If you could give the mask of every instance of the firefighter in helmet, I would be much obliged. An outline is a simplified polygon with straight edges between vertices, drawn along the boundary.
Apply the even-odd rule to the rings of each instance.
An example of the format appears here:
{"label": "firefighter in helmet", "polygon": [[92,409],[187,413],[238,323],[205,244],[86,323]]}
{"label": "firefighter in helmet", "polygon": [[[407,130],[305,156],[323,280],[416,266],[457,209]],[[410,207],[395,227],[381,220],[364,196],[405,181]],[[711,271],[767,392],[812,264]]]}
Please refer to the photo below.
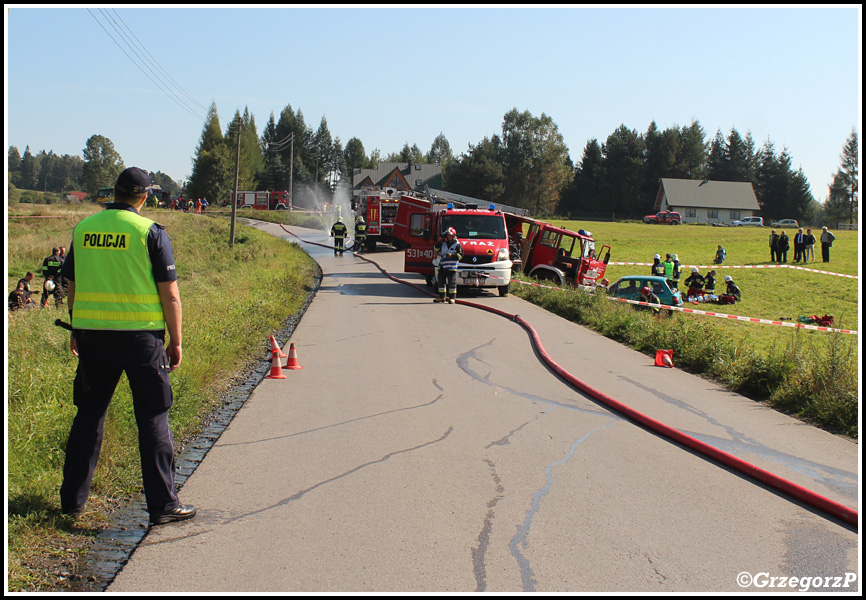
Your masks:
{"label": "firefighter in helmet", "polygon": [[458,262],[463,258],[463,249],[456,237],[456,231],[453,227],[449,227],[439,249],[438,257],[439,261],[437,273],[438,297],[433,300],[438,303],[444,302],[453,303],[456,299],[457,287],[456,282]]}
{"label": "firefighter in helmet", "polygon": [[49,304],[49,297],[53,294],[55,302],[55,306],[63,305],[63,289],[61,285],[60,271],[63,264],[63,260],[60,256],[60,249],[55,246],[52,250],[52,255],[44,259],[42,269],[42,273],[45,279],[41,301],[41,305],[46,308]]}
{"label": "firefighter in helmet", "polygon": [[659,316],[661,310],[660,308],[661,302],[659,297],[647,286],[643,286],[640,290],[640,300],[648,304],[649,306],[636,305],[636,308],[643,310],[651,310],[654,315]]}
{"label": "firefighter in helmet", "polygon": [[363,217],[358,217],[355,226],[355,234],[354,249],[355,253],[360,253],[364,247],[366,239],[366,225]]}
{"label": "firefighter in helmet", "polygon": [[347,235],[348,229],[342,221],[342,217],[339,217],[332,227],[330,235],[335,239],[334,252],[335,256],[339,252],[342,256],[344,249],[344,240]]}

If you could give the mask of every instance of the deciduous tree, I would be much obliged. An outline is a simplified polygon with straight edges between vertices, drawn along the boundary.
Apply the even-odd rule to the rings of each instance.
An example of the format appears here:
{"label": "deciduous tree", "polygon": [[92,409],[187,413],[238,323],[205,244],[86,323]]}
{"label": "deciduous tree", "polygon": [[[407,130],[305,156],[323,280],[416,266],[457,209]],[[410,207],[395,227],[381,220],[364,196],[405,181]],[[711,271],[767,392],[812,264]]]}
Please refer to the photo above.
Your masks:
{"label": "deciduous tree", "polygon": [[104,187],[113,187],[120,173],[125,167],[122,159],[111,140],[106,137],[97,134],[90,137],[87,141],[83,153],[84,164],[82,171],[82,185],[91,198],[95,198],[98,189]]}

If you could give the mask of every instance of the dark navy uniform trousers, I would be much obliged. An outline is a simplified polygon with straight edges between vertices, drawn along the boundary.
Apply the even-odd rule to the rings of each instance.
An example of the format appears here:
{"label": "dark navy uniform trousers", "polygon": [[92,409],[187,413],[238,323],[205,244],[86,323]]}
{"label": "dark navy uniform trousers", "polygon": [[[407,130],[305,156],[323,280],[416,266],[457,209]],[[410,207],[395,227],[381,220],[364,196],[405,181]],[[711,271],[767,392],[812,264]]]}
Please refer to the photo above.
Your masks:
{"label": "dark navy uniform trousers", "polygon": [[163,331],[107,331],[77,330],[75,334],[79,355],[79,364],[73,386],[73,399],[78,411],[73,421],[68,440],[60,494],[62,508],[82,508],[86,502],[103,440],[105,415],[121,375],[125,371],[132,391],[134,413],[137,425],[144,488],[148,512],[171,511],[180,505],[174,484],[175,466],[173,439],[169,426],[168,411],[174,401],[169,378],[169,362],[165,351]]}

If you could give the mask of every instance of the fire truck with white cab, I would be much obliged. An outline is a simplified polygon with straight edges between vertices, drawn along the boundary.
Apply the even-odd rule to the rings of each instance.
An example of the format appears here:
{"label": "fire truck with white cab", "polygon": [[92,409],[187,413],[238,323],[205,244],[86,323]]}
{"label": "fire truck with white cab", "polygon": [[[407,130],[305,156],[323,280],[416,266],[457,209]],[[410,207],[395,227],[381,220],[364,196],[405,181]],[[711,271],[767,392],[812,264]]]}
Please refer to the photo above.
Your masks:
{"label": "fire truck with white cab", "polygon": [[485,288],[497,289],[501,297],[508,294],[511,277],[512,263],[509,254],[509,243],[504,212],[492,204],[485,208],[479,208],[474,204],[451,202],[439,202],[429,196],[423,197],[413,194],[400,197],[393,231],[393,235],[400,246],[405,247],[404,271],[424,274],[429,285],[434,285],[436,267],[434,262],[446,231],[453,226],[465,254],[457,266],[457,285],[476,289]]}

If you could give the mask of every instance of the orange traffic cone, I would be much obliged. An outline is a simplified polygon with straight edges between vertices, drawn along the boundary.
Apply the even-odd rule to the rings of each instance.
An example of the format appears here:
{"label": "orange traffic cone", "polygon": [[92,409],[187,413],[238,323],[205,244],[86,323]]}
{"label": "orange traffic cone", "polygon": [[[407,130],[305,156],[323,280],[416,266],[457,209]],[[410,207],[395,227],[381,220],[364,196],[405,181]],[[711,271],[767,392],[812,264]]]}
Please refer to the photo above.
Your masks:
{"label": "orange traffic cone", "polygon": [[277,352],[281,358],[285,358],[288,356],[282,352],[273,335],[271,335],[270,338],[271,349],[270,350],[272,353]]}
{"label": "orange traffic cone", "polygon": [[286,368],[294,370],[297,369],[301,369],[305,368],[298,364],[297,355],[294,343],[291,343],[289,352],[288,357]]}
{"label": "orange traffic cone", "polygon": [[655,366],[662,366],[671,368],[673,367],[672,358],[673,350],[657,350],[655,361]]}
{"label": "orange traffic cone", "polygon": [[268,379],[287,379],[283,373],[281,364],[281,360],[279,355],[279,351],[274,351],[272,355],[272,361],[271,370],[270,374],[265,377]]}

